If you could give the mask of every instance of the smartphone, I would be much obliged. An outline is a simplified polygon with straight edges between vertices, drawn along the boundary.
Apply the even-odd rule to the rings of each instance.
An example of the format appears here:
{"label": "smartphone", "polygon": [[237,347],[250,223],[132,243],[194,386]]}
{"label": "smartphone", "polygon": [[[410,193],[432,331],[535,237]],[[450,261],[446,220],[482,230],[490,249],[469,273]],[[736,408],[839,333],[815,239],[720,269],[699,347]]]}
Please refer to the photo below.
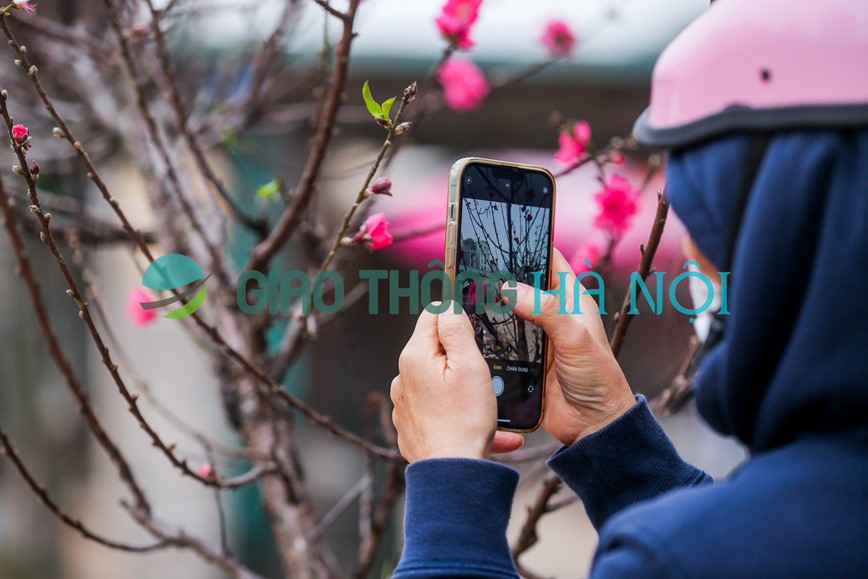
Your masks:
{"label": "smartphone", "polygon": [[450,175],[445,260],[445,271],[449,280],[446,297],[462,304],[472,323],[477,345],[491,371],[493,388],[498,401],[498,429],[520,432],[533,432],[542,422],[546,371],[547,337],[541,328],[518,317],[505,305],[501,289],[506,280],[512,279],[544,289],[549,289],[555,198],[554,176],[544,168],[481,158],[464,158],[454,164]]}

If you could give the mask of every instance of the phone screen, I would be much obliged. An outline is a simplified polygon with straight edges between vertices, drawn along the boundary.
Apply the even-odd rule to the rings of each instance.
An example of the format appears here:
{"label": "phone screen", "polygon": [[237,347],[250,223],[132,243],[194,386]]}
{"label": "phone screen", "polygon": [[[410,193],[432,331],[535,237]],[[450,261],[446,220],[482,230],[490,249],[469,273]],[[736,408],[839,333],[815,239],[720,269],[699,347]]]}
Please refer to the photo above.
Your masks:
{"label": "phone screen", "polygon": [[[548,173],[523,168],[473,162],[465,167],[461,177],[460,209],[457,213],[456,300],[460,290],[464,308],[472,323],[477,344],[490,368],[498,406],[498,427],[525,430],[537,427],[541,417],[544,365],[546,358],[546,340],[541,328],[520,318],[502,305],[500,291],[506,271],[518,281],[531,285],[537,282],[541,288],[548,289],[554,183]],[[462,272],[476,272],[478,276],[461,276]],[[476,279],[481,279],[484,288],[478,288]],[[480,299],[484,300],[484,309],[477,306]]]}

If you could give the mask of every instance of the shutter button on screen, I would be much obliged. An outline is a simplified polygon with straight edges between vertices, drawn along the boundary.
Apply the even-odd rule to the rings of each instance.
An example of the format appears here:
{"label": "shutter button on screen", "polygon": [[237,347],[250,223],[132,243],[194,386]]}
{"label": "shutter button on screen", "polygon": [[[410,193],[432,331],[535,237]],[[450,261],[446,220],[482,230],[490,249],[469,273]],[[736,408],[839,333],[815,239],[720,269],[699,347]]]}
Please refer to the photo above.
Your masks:
{"label": "shutter button on screen", "polygon": [[495,395],[499,397],[503,393],[505,388],[505,384],[503,379],[499,376],[494,376],[492,379],[493,386]]}

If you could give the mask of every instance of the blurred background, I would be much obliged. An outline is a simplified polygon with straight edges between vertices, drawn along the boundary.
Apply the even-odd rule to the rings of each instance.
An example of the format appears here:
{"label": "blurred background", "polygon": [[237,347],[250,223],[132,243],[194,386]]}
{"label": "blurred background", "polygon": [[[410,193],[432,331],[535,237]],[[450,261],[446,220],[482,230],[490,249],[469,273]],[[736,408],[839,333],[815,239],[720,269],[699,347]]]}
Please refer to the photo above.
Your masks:
{"label": "blurred background", "polygon": [[[476,45],[468,54],[495,87],[478,110],[460,114],[443,107],[428,115],[387,169],[395,196],[378,198],[371,212],[386,212],[396,243],[381,252],[353,252],[353,268],[426,269],[431,259],[442,258],[446,189],[451,163],[464,156],[488,156],[560,169],[553,159],[560,127],[566,120],[586,119],[598,147],[630,134],[633,122],[647,104],[652,64],[667,42],[708,5],[706,0],[586,0],[582,2],[485,0],[474,34]],[[124,494],[108,461],[94,446],[43,344],[5,236],[0,244],[0,420],[31,467],[65,508],[106,535],[135,542],[145,536],[117,503]],[[399,94],[411,81],[425,79],[445,47],[434,23],[442,0],[366,0],[360,9],[345,106],[314,204],[326,232],[336,230],[384,137],[363,108],[360,85],[367,79],[379,100]],[[77,272],[92,275],[108,310],[124,373],[185,423],[231,445],[238,445],[214,388],[209,361],[181,325],[161,320],[139,328],[124,313],[129,294],[142,277],[127,247],[113,246],[90,251]],[[311,100],[323,45],[335,43],[339,27],[311,2],[301,0],[276,57],[288,63],[276,112],[234,135],[231,124],[215,128],[221,151],[214,159],[251,209],[269,211],[253,192],[278,176],[293,184],[302,170],[310,137]],[[126,555],[88,542],[56,521],[31,493],[7,461],[0,461],[0,578],[210,578],[222,575],[187,552]],[[351,430],[363,432],[373,424],[367,400],[371,392],[386,393],[415,316],[389,314],[385,297],[374,317],[364,297],[324,326],[285,382],[288,388]],[[27,240],[57,330],[105,423],[134,461],[134,467],[162,515],[216,541],[220,535],[214,493],[178,476],[130,418],[85,334],[45,247],[33,235]],[[267,38],[285,3],[271,0],[191,0],[178,7],[171,22],[172,51],[180,70],[196,79],[200,91],[184,95],[189,103],[240,90],[253,78],[244,56]],[[364,479],[366,464],[358,451],[302,423],[307,474],[321,515],[332,521],[324,532],[341,563],[349,567],[357,547],[358,506],[332,511],[336,503]],[[643,310],[631,327],[620,360],[635,391],[652,397],[671,383],[685,359],[693,326],[668,305],[660,317]],[[586,574],[597,537],[577,501],[541,520],[538,543],[523,558],[524,565],[543,576],[574,577]],[[136,126],[112,121],[110,109],[102,109],[102,124],[86,127],[85,134],[110,185],[142,229],[160,227],[146,198],[148,184],[128,155],[116,152],[113,135],[135,140]],[[570,260],[584,243],[606,243],[592,225],[598,174],[589,165],[558,180],[555,243]],[[268,577],[279,576],[279,568],[254,488],[223,492],[229,544],[242,560]],[[709,432],[690,407],[662,422],[685,458],[719,478],[743,460],[742,448]],[[616,311],[649,232],[663,175],[658,173],[643,193],[640,212],[614,254],[607,285],[609,313]],[[574,53],[519,83],[497,84],[548,59],[540,37],[547,21],[562,18],[578,37]],[[46,190],[83,202],[96,215],[108,215],[83,177],[51,177],[72,173],[67,152],[45,163]],[[9,23],[26,42],[45,77],[82,66],[74,49],[58,58],[44,46],[54,41],[16,15]],[[523,474],[509,532],[514,538],[545,469],[538,461],[517,466]],[[208,461],[192,437],[175,419],[145,404],[149,418],[194,461]],[[655,266],[673,278],[682,269],[681,225],[671,216]],[[81,0],[41,0],[38,13],[75,27],[81,11],[102,9],[100,4]],[[22,106],[35,97],[12,64],[12,52],[0,52],[0,85],[10,91],[10,103]],[[373,576],[387,576],[401,552],[400,508]],[[100,111],[107,96],[90,90],[85,81],[73,82],[57,96],[74,115],[74,102],[83,98]],[[639,186],[647,172],[648,151],[636,151],[615,172]],[[242,263],[250,241],[240,229],[231,236],[231,249]],[[50,146],[50,125],[30,127],[38,146]],[[222,472],[241,471],[243,460],[227,457],[217,465]],[[552,444],[546,432],[532,434],[525,447]],[[80,32],[114,44],[107,29],[102,38],[82,24]],[[12,165],[12,153],[3,147],[2,168]],[[294,265],[291,248],[285,265]]]}

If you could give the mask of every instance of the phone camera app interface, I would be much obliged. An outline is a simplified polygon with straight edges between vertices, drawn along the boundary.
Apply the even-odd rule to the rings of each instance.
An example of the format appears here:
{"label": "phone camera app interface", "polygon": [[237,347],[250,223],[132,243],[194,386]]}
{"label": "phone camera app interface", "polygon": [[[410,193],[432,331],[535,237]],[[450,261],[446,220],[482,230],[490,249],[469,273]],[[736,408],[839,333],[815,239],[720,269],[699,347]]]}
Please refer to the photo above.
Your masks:
{"label": "phone camera app interface", "polygon": [[541,406],[541,382],[545,357],[544,332],[534,324],[524,321],[504,306],[501,291],[505,279],[509,277],[532,286],[538,277],[540,287],[547,288],[550,250],[551,216],[553,185],[549,176],[541,172],[510,167],[474,163],[466,167],[462,181],[462,204],[459,216],[459,244],[456,275],[456,300],[460,298],[473,326],[477,345],[490,367],[494,390],[498,400],[498,421],[500,426],[519,429],[531,428],[538,422]]}

